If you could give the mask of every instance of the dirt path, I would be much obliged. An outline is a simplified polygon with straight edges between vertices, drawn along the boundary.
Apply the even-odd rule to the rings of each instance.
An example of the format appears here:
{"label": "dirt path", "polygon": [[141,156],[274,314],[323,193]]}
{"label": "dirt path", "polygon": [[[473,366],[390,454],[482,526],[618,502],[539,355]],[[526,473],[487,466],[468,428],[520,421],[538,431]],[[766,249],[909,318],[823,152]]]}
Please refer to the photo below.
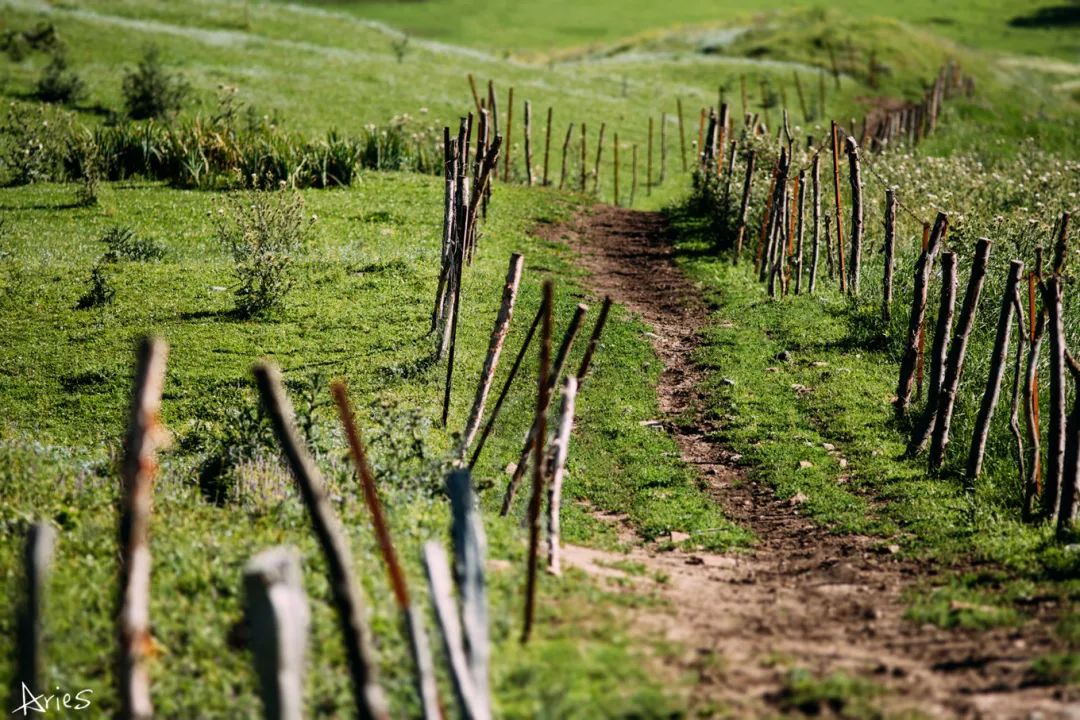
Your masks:
{"label": "dirt path", "polygon": [[[591,274],[592,288],[631,309],[653,328],[655,349],[666,366],[657,391],[666,418],[697,418],[697,423],[667,423],[686,460],[697,467],[728,516],[753,530],[758,540],[752,552],[724,554],[658,552],[637,541],[629,558],[670,579],[661,587],[673,610],[643,619],[688,650],[677,669],[696,671],[700,679],[691,701],[700,708],[712,703],[732,709],[734,717],[757,717],[791,709],[781,692],[790,668],[798,666],[821,676],[837,671],[860,676],[892,691],[873,703],[890,714],[914,709],[931,717],[1012,718],[1080,717],[1080,705],[1069,714],[1060,689],[1034,686],[1029,671],[1031,659],[1053,643],[1046,628],[1034,622],[1021,629],[1000,629],[972,633],[917,626],[905,620],[902,593],[917,579],[935,571],[895,557],[878,539],[826,533],[735,468],[726,450],[708,439],[701,389],[702,372],[690,360],[708,318],[700,293],[674,264],[669,228],[661,214],[597,207],[568,226],[550,227],[547,234],[567,239]],[[611,575],[611,560],[628,558],[571,546],[566,560],[598,575]]]}

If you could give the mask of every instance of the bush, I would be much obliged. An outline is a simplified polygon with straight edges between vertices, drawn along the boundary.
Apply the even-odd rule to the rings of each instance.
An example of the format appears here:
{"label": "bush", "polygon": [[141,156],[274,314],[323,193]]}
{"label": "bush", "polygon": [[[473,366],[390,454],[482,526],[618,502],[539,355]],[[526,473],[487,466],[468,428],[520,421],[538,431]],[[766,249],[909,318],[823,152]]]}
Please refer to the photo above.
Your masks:
{"label": "bush", "polygon": [[12,103],[0,131],[1,144],[3,155],[0,160],[6,172],[5,185],[17,185],[58,180],[65,176],[64,160],[67,153],[67,143],[72,134],[70,116],[55,111],[51,111],[44,105],[35,106],[19,103]]}
{"label": "bush", "polygon": [[298,193],[287,191],[281,182],[278,191],[250,191],[234,198],[229,211],[220,207],[214,219],[217,237],[232,255],[239,285],[235,292],[237,311],[243,317],[259,316],[281,308],[292,285],[290,274],[294,254],[301,249],[315,217],[305,219],[303,199]]}
{"label": "bush", "polygon": [[93,132],[83,127],[73,130],[67,141],[67,151],[64,162],[65,170],[69,178],[75,179],[80,183],[77,193],[78,205],[89,206],[97,204],[98,183],[100,179],[102,162],[101,154]]}
{"label": "bush", "polygon": [[111,303],[115,296],[115,291],[105,270],[105,262],[99,261],[91,270],[90,286],[86,292],[79,300],[76,309],[87,309],[97,307]]}
{"label": "bush", "polygon": [[165,255],[165,248],[154,241],[137,236],[132,229],[119,226],[113,226],[106,231],[101,240],[107,247],[103,260],[109,262],[128,260],[140,262],[159,260]]}
{"label": "bush", "polygon": [[71,105],[77,102],[85,96],[85,84],[76,73],[69,71],[65,54],[62,50],[57,50],[53,54],[49,63],[44,69],[36,84],[35,95],[38,99],[44,102]]}
{"label": "bush", "polygon": [[125,74],[123,85],[126,113],[132,119],[162,118],[178,112],[190,90],[190,86],[181,76],[169,74],[165,69],[160,59],[160,53],[156,47],[151,46],[146,51],[137,68]]}

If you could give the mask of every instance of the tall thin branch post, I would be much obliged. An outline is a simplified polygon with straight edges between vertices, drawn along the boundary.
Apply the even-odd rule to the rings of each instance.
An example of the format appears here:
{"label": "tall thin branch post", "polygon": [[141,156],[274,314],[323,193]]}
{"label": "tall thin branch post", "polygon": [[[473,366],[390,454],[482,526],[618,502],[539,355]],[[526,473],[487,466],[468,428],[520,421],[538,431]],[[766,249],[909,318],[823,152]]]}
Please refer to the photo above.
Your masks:
{"label": "tall thin branch post", "polygon": [[891,306],[893,299],[893,285],[896,226],[897,204],[895,189],[890,187],[886,191],[886,202],[884,222],[884,267],[882,313],[883,324],[887,327],[891,319]]}
{"label": "tall thin branch post", "polygon": [[514,253],[510,258],[500,306],[490,338],[486,358],[477,387],[477,391],[461,442],[460,455],[464,456],[475,437],[482,419],[488,394],[496,372],[502,348],[509,330],[521,277],[524,260],[520,254]]}
{"label": "tall thin branch post", "polygon": [[648,119],[647,145],[646,160],[646,194],[650,196],[653,183],[652,176],[653,139],[653,119],[651,115]]}
{"label": "tall thin branch post", "polygon": [[[1036,501],[1041,495],[1040,478],[1041,434],[1037,411],[1037,394],[1036,375],[1041,347],[1045,335],[1046,315],[1045,311],[1032,316],[1035,323],[1030,338],[1023,391],[1024,399],[1026,428],[1030,449],[1029,473],[1024,486],[1024,520],[1034,520],[1037,516]],[[1049,508],[1043,506],[1049,516]]]}
{"label": "tall thin branch post", "polygon": [[637,161],[638,149],[637,144],[633,144],[631,148],[631,186],[628,207],[634,207],[638,181],[637,167],[638,165]]}
{"label": "tall thin branch post", "polygon": [[156,451],[167,442],[168,434],[160,424],[159,415],[168,349],[164,341],[157,338],[146,338],[139,348],[122,465],[121,509],[119,529],[120,585],[117,627],[119,644],[118,673],[121,718],[125,720],[143,720],[153,717],[148,660],[154,644],[150,628],[150,604],[151,556],[149,546],[149,532],[154,478],[157,470]]}
{"label": "tall thin branch post", "polygon": [[28,527],[23,554],[25,590],[17,615],[16,636],[16,663],[10,707],[21,707],[26,701],[24,694],[28,691],[36,696],[49,692],[45,682],[44,625],[44,616],[48,583],[52,565],[57,534],[53,526],[46,522],[36,522]]}
{"label": "tall thin branch post", "polygon": [[600,168],[606,125],[607,124],[602,122],[599,130],[597,148],[595,157],[594,170],[593,174],[594,176],[593,193],[598,195],[600,186]]}
{"label": "tall thin branch post", "polygon": [[562,144],[561,163],[559,189],[564,189],[567,177],[567,160],[569,147],[572,137],[574,126],[572,121],[568,126],[563,145]]}
{"label": "tall thin branch post", "polygon": [[362,491],[382,558],[386,566],[392,591],[405,628],[416,672],[415,678],[423,715],[426,720],[441,719],[440,704],[429,643],[419,613],[415,612],[411,602],[403,569],[397,557],[376,485],[375,478],[368,461],[345,385],[342,381],[336,381],[330,387],[350,449],[350,453]]}
{"label": "tall thin branch post", "polygon": [[660,165],[659,184],[663,185],[666,179],[667,148],[666,137],[667,114],[661,111],[659,129],[660,153]]}
{"label": "tall thin branch post", "polygon": [[746,170],[738,219],[738,227],[736,235],[735,250],[732,263],[737,264],[741,256],[747,223],[749,206],[752,188],[752,184],[755,162],[755,151],[751,149],[747,152]]}
{"label": "tall thin branch post", "polygon": [[849,178],[852,196],[851,241],[849,264],[849,292],[854,296],[858,296],[860,291],[860,284],[863,232],[863,213],[861,172],[858,145],[853,137],[848,137],[846,141],[846,150],[849,160]]}
{"label": "tall thin branch post", "polygon": [[244,567],[243,578],[247,635],[259,684],[265,719],[270,720],[301,720],[304,716],[304,689],[306,657],[310,613],[304,589],[299,555],[293,548],[275,547],[256,554]]}
{"label": "tall thin branch post", "polygon": [[681,98],[676,98],[680,141],[680,148],[682,167],[683,172],[687,172],[688,168],[685,135],[683,106],[682,108]]}
{"label": "tall thin branch post", "polygon": [[526,182],[530,187],[533,183],[531,137],[532,121],[532,109],[531,102],[526,100],[524,106],[524,142]]}
{"label": "tall thin branch post", "polygon": [[587,140],[586,127],[586,123],[581,123],[580,150],[580,167],[579,190],[582,194],[586,191],[587,171],[587,149],[586,144]]}
{"label": "tall thin branch post", "polygon": [[308,511],[314,532],[325,557],[333,599],[337,610],[352,682],[357,714],[363,720],[388,720],[389,713],[384,693],[377,679],[377,665],[370,643],[370,632],[366,623],[359,587],[353,569],[355,565],[346,537],[326,493],[326,488],[320,472],[301,442],[295,423],[293,408],[283,389],[280,371],[269,363],[261,363],[253,369],[257,385],[269,418]]}
{"label": "tall thin branch post", "polygon": [[561,498],[565,468],[574,417],[575,400],[578,387],[577,379],[571,376],[566,378],[561,398],[559,421],[550,473],[548,500],[549,515],[548,522],[548,558],[547,571],[554,575],[561,575],[560,521],[561,507]]}
{"label": "tall thin branch post", "polygon": [[1007,359],[1009,339],[1012,331],[1012,321],[1019,283],[1024,266],[1022,262],[1014,260],[1011,264],[998,322],[997,333],[991,359],[990,372],[973,433],[973,439],[966,466],[967,482],[973,487],[976,480],[981,473],[984,455],[993,413],[999,399],[1001,384]]}
{"label": "tall thin branch post", "polygon": [[447,426],[451,398],[453,374],[456,352],[456,342],[461,295],[462,276],[465,257],[465,241],[468,236],[468,213],[466,208],[470,197],[469,177],[459,177],[458,187],[459,205],[459,227],[455,247],[453,294],[453,303],[451,311],[446,373],[442,415],[442,426]]}
{"label": "tall thin branch post", "polygon": [[513,139],[512,128],[512,116],[514,87],[510,86],[508,92],[507,117],[507,122],[505,132],[505,136],[507,139],[507,146],[504,156],[503,183],[509,181]]}
{"label": "tall thin branch post", "polygon": [[546,434],[546,416],[551,394],[550,384],[553,289],[552,281],[545,281],[543,288],[545,313],[542,322],[540,362],[535,423],[536,430],[533,484],[528,513],[529,543],[524,615],[521,643],[527,643],[530,637],[534,621],[538,557],[540,540],[540,516],[544,479],[544,461]]}
{"label": "tall thin branch post", "polygon": [[1043,304],[1047,314],[1047,329],[1049,337],[1049,394],[1050,398],[1046,464],[1046,476],[1043,493],[1044,505],[1051,520],[1057,521],[1060,508],[1062,479],[1064,466],[1066,411],[1065,354],[1064,320],[1062,309],[1063,286],[1061,277],[1054,273],[1045,281],[1043,293]]}
{"label": "tall thin branch post", "polygon": [[796,239],[795,268],[796,279],[794,294],[800,294],[802,290],[804,247],[805,170],[800,169],[797,181]]}
{"label": "tall thin branch post", "polygon": [[986,272],[991,243],[988,239],[980,238],[977,243],[963,304],[951,345],[940,398],[940,406],[931,439],[929,463],[932,469],[940,469],[944,463],[951,423],[971,332],[973,328]]}
{"label": "tall thin branch post", "polygon": [[551,135],[553,116],[553,108],[549,106],[547,113],[547,120],[545,130],[544,160],[543,167],[542,186],[549,186],[549,167],[550,153]]}
{"label": "tall thin branch post", "polygon": [[913,434],[908,446],[907,454],[912,457],[924,450],[932,432],[936,421],[944,372],[953,324],[957,286],[957,257],[955,253],[947,252],[942,254],[941,263],[942,280],[939,307],[931,354],[931,378],[927,401],[921,416],[913,428]]}
{"label": "tall thin branch post", "polygon": [[618,133],[613,133],[613,159],[614,163],[613,180],[613,203],[617,208],[619,205],[619,176],[620,172],[619,163],[619,144]]}
{"label": "tall thin branch post", "polygon": [[[1065,447],[1060,508],[1058,517],[1057,532],[1059,539],[1067,539],[1073,530],[1080,504],[1080,392],[1074,392],[1072,408],[1067,418]],[[1066,351],[1066,365],[1072,376],[1075,388],[1080,388],[1080,365],[1070,353]]]}
{"label": "tall thin branch post", "polygon": [[947,218],[943,213],[939,213],[930,236],[928,246],[921,254],[916,264],[912,307],[910,315],[904,353],[902,355],[896,399],[894,405],[897,416],[902,418],[906,413],[911,402],[921,331],[925,319],[928,289],[934,259],[937,253],[940,241],[947,226]]}
{"label": "tall thin branch post", "polygon": [[810,293],[814,295],[816,288],[817,274],[820,252],[821,205],[820,182],[820,153],[815,152],[811,162],[812,196],[812,254],[811,267],[808,288]]}
{"label": "tall thin branch post", "polygon": [[839,129],[835,121],[831,121],[833,173],[835,204],[836,235],[838,267],[840,282],[840,288],[842,292],[847,292],[847,287],[844,251],[843,250],[843,233],[841,217],[842,213],[842,199],[840,187],[839,160],[840,147],[839,140]]}

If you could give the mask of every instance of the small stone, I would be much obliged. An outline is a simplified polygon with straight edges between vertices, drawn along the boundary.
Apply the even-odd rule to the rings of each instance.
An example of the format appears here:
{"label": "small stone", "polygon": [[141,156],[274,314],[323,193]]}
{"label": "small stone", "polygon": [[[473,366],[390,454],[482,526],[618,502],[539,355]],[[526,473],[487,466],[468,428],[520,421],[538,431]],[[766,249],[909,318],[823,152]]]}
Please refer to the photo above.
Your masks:
{"label": "small stone", "polygon": [[799,469],[808,469],[813,467],[813,463],[808,460],[800,460],[798,464]]}
{"label": "small stone", "polygon": [[793,506],[798,506],[803,504],[808,501],[808,497],[804,494],[802,492],[798,492],[787,501]]}
{"label": "small stone", "polygon": [[830,364],[829,363],[825,361],[813,361],[815,362],[811,363],[813,367],[826,367]]}
{"label": "small stone", "polygon": [[892,554],[896,554],[900,552],[901,548],[898,544],[891,544],[887,546],[888,553]]}
{"label": "small stone", "polygon": [[691,539],[691,535],[687,533],[676,531],[671,531],[670,536],[671,542],[676,543],[681,543]]}
{"label": "small stone", "polygon": [[503,472],[508,475],[513,475],[517,468],[517,464],[513,462],[508,463]]}
{"label": "small stone", "polygon": [[838,463],[841,468],[847,468],[848,464],[848,462],[846,458],[839,458]]}
{"label": "small stone", "polygon": [[826,442],[822,446],[826,451],[831,452],[835,450],[836,449],[834,445]]}

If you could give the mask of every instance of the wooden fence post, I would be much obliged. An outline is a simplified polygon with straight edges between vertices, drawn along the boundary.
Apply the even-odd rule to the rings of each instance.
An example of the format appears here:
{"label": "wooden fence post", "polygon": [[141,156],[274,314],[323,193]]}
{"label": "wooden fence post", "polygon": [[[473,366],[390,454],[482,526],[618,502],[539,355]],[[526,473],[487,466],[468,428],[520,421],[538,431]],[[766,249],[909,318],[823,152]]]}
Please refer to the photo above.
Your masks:
{"label": "wooden fence post", "polygon": [[1066,393],[1064,369],[1065,365],[1065,343],[1062,308],[1062,280],[1055,272],[1045,281],[1043,293],[1043,304],[1047,314],[1047,328],[1049,335],[1049,391],[1050,401],[1048,433],[1046,478],[1043,491],[1044,505],[1048,512],[1048,517],[1056,522],[1059,514],[1064,463],[1065,437],[1065,413]]}
{"label": "wooden fence post", "polygon": [[458,236],[456,240],[454,251],[455,255],[453,274],[453,301],[449,326],[449,338],[447,356],[447,366],[442,414],[442,426],[447,426],[451,396],[453,373],[456,351],[456,337],[460,311],[461,289],[464,260],[465,241],[468,236],[468,215],[465,209],[470,203],[470,178],[459,176],[458,188],[459,208]]}
{"label": "wooden fence post", "polygon": [[164,341],[157,338],[146,338],[139,348],[122,468],[121,508],[119,530],[120,568],[120,587],[117,623],[119,646],[118,676],[121,708],[120,717],[126,720],[147,720],[153,716],[147,657],[153,645],[150,623],[151,556],[149,546],[149,529],[154,478],[157,470],[156,451],[168,441],[167,431],[160,425],[159,415],[168,348]]}
{"label": "wooden fence post", "polygon": [[794,81],[801,112],[805,123],[811,120],[810,112],[809,114],[800,79],[797,71],[793,70]]}
{"label": "wooden fence post", "polygon": [[326,560],[330,584],[338,614],[351,676],[357,713],[362,720],[388,720],[389,714],[385,697],[377,678],[377,665],[370,643],[359,587],[353,570],[355,566],[346,537],[326,493],[325,484],[317,467],[299,439],[292,406],[284,391],[279,370],[268,363],[260,363],[253,369],[257,385],[269,418],[308,511],[314,531]]}
{"label": "wooden fence post", "polygon": [[259,684],[265,719],[270,720],[301,720],[304,716],[304,681],[310,613],[304,589],[299,555],[295,550],[285,547],[275,547],[261,552],[250,559],[243,570],[244,610],[248,639]]}
{"label": "wooden fence post", "polygon": [[659,131],[660,151],[660,172],[658,184],[663,185],[666,178],[666,159],[667,155],[666,148],[666,113],[661,111]]}
{"label": "wooden fence post", "polygon": [[587,171],[587,151],[586,144],[587,140],[586,133],[587,129],[585,123],[581,123],[580,153],[580,173],[579,192],[584,193],[586,189]]}
{"label": "wooden fence post", "polygon": [[891,319],[890,309],[893,298],[893,285],[897,200],[894,188],[890,187],[886,191],[886,204],[884,222],[884,269],[882,314],[883,324],[887,327]]}
{"label": "wooden fence post", "polygon": [[966,466],[967,480],[972,489],[981,471],[992,416],[999,398],[1001,383],[1007,358],[1009,338],[1012,330],[1012,317],[1021,275],[1024,267],[1022,261],[1014,260],[1011,265],[998,322],[997,333],[991,359],[990,372],[973,433],[973,439]]}
{"label": "wooden fence post", "polygon": [[618,132],[613,135],[613,156],[614,163],[613,186],[613,196],[614,204],[617,208],[619,204],[619,147]]}
{"label": "wooden fence post", "polygon": [[392,591],[405,628],[416,673],[416,687],[424,718],[428,720],[441,720],[441,713],[430,648],[420,615],[414,611],[408,591],[404,572],[395,551],[376,486],[376,482],[367,458],[344,383],[339,380],[332,383],[331,390],[350,449],[350,453],[362,491],[382,558],[386,566]]}
{"label": "wooden fence post", "polygon": [[853,137],[847,137],[846,148],[849,159],[849,177],[852,194],[851,243],[849,269],[850,267],[849,291],[854,296],[858,296],[860,291],[860,284],[863,231],[863,214],[861,173],[859,157],[859,149]]}
{"label": "wooden fence post", "polygon": [[804,239],[804,223],[805,169],[800,169],[796,185],[796,201],[797,205],[796,216],[796,249],[795,270],[796,274],[795,295],[801,294],[803,273]]}
{"label": "wooden fence post", "polygon": [[509,182],[512,150],[512,120],[513,98],[514,87],[510,86],[508,92],[507,119],[505,134],[507,141],[507,145],[504,156],[504,161],[503,182]]}
{"label": "wooden fence post", "polygon": [[[1074,392],[1073,405],[1066,422],[1066,435],[1060,506],[1057,529],[1058,539],[1067,539],[1074,525],[1080,505],[1080,392]],[[1066,365],[1072,376],[1075,387],[1080,388],[1080,365],[1070,352],[1065,352]]]}
{"label": "wooden fence post", "polygon": [[939,409],[931,438],[930,455],[930,465],[932,469],[940,469],[944,463],[946,449],[949,442],[949,432],[969,340],[977,312],[979,300],[984,282],[990,249],[990,240],[981,237],[977,243],[976,249],[963,304],[950,350],[941,390]]}
{"label": "wooden fence post", "polygon": [[36,522],[28,527],[23,555],[25,590],[17,615],[16,636],[17,649],[15,674],[12,685],[11,707],[20,707],[26,702],[25,693],[29,692],[37,696],[47,692],[44,668],[44,615],[48,582],[52,566],[57,534],[53,526],[46,522]]}
{"label": "wooden fence post", "polygon": [[534,425],[536,429],[534,444],[535,448],[533,484],[528,511],[529,544],[523,628],[521,638],[523,644],[529,641],[534,620],[537,567],[540,537],[540,515],[544,478],[544,460],[546,436],[546,416],[551,394],[550,381],[553,296],[553,283],[548,279],[543,287],[545,314],[542,322],[541,347],[536,411]]}
{"label": "wooden fence post", "polygon": [[602,122],[600,128],[598,135],[598,141],[594,167],[594,178],[593,191],[594,195],[598,195],[600,186],[600,167],[606,124]]}
{"label": "wooden fence post", "polygon": [[476,434],[483,416],[486,400],[495,375],[502,348],[509,330],[512,319],[514,306],[521,278],[524,259],[519,253],[513,253],[510,258],[500,306],[490,338],[487,355],[481,373],[474,402],[461,440],[460,457],[464,457]]}
{"label": "wooden fence post", "polygon": [[840,150],[839,139],[839,130],[836,122],[832,121],[831,126],[833,158],[833,174],[835,201],[836,241],[838,265],[841,292],[847,292],[847,287],[845,261],[843,246],[843,234],[841,217],[842,211],[842,199],[840,187],[839,164],[839,154]]}
{"label": "wooden fence post", "polygon": [[680,148],[682,167],[683,172],[687,172],[688,168],[685,135],[684,116],[681,98],[677,98],[677,109],[680,140]]}
{"label": "wooden fence post", "polygon": [[919,353],[919,341],[926,313],[927,293],[934,259],[937,253],[940,241],[947,226],[947,217],[942,213],[938,213],[927,247],[921,254],[916,264],[912,306],[905,343],[905,348],[901,361],[897,393],[894,405],[897,417],[903,417],[906,413],[911,401],[916,365]]}
{"label": "wooden fence post", "polygon": [[751,148],[747,153],[746,170],[739,213],[733,264],[738,264],[742,251],[744,238],[747,225],[748,211],[750,200],[755,161],[755,151]]}
{"label": "wooden fence post", "polygon": [[533,183],[531,140],[531,133],[532,117],[531,102],[526,100],[524,106],[524,145],[526,172],[526,184],[530,187]]}
{"label": "wooden fence post", "polygon": [[561,575],[560,550],[560,527],[561,497],[564,473],[574,416],[575,399],[578,387],[577,378],[570,376],[566,378],[561,400],[558,429],[555,439],[553,466],[550,470],[550,480],[548,496],[549,513],[548,524],[548,572],[554,575]]}
{"label": "wooden fence post", "polygon": [[[812,158],[811,165],[812,193],[812,255],[811,272],[809,280],[809,293],[814,294],[816,290],[817,271],[820,254],[821,204],[820,181],[820,152],[815,152]],[[831,249],[828,253],[830,269],[831,267]]]}
{"label": "wooden fence post", "polygon": [[481,106],[481,102],[478,93],[475,79],[472,73],[467,73],[467,77],[473,99],[478,113],[480,112]]}
{"label": "wooden fence post", "polygon": [[646,194],[651,196],[652,182],[652,168],[653,146],[653,119],[651,114],[648,119],[647,147],[646,158]]}
{"label": "wooden fence post", "polygon": [[[1035,504],[1040,495],[1040,471],[1041,435],[1037,407],[1037,387],[1036,376],[1042,342],[1045,335],[1046,315],[1045,307],[1043,312],[1032,313],[1032,320],[1035,324],[1031,330],[1023,391],[1025,412],[1026,429],[1030,447],[1030,456],[1029,473],[1024,486],[1024,520],[1031,520],[1038,515]],[[1050,516],[1049,508],[1044,504],[1045,515]]]}
{"label": "wooden fence post", "polygon": [[551,134],[553,115],[553,108],[549,106],[547,113],[547,121],[545,131],[545,140],[542,185],[549,186],[549,166],[550,152]]}
{"label": "wooden fence post", "polygon": [[568,127],[562,148],[562,155],[560,175],[559,190],[564,189],[567,176],[567,162],[568,150],[575,124],[571,122]]}

